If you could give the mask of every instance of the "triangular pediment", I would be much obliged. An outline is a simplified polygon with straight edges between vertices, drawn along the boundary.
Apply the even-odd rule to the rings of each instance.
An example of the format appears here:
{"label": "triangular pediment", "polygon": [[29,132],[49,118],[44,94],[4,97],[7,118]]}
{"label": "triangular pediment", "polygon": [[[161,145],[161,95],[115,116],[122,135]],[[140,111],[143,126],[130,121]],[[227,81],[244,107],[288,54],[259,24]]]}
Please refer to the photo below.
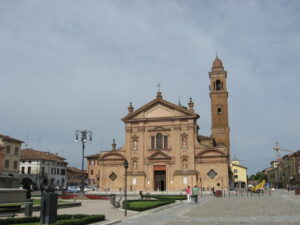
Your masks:
{"label": "triangular pediment", "polygon": [[102,155],[101,155],[100,159],[101,161],[106,160],[110,160],[112,161],[123,160],[121,161],[125,160],[125,157],[121,154],[117,152],[113,151],[109,151],[111,152],[107,152]]}
{"label": "triangular pediment", "polygon": [[158,151],[154,153],[147,158],[150,160],[170,160],[172,157],[161,151]]}
{"label": "triangular pediment", "polygon": [[183,117],[199,117],[197,114],[181,106],[173,104],[173,103],[167,101],[160,98],[157,98],[152,101],[132,112],[122,119],[124,121],[131,120],[152,119],[162,118]]}
{"label": "triangular pediment", "polygon": [[196,154],[196,158],[211,158],[222,157],[226,157],[227,154],[226,153],[224,150],[225,149],[212,148],[208,148]]}

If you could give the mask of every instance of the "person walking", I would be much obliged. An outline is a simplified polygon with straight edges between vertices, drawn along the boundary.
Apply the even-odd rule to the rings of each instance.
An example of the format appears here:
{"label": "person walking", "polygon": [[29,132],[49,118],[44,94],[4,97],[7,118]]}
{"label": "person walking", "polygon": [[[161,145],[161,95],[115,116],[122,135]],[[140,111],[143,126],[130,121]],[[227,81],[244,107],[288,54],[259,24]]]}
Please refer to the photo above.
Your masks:
{"label": "person walking", "polygon": [[186,189],[187,198],[187,202],[190,203],[191,203],[191,197],[192,191],[189,185]]}
{"label": "person walking", "polygon": [[192,193],[194,198],[195,203],[198,203],[198,197],[199,189],[196,184],[192,189]]}

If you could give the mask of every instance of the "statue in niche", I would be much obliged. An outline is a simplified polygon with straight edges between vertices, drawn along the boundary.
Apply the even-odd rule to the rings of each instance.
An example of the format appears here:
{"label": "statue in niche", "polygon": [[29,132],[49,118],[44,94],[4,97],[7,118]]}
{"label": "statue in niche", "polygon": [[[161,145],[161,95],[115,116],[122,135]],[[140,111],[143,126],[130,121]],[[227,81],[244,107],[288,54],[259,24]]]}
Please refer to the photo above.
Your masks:
{"label": "statue in niche", "polygon": [[185,148],[187,147],[187,137],[183,137],[182,140],[182,147]]}
{"label": "statue in niche", "polygon": [[137,150],[137,146],[138,144],[137,140],[134,140],[133,143],[133,150]]}
{"label": "statue in niche", "polygon": [[187,160],[185,159],[183,159],[182,164],[183,169],[187,169]]}
{"label": "statue in niche", "polygon": [[137,171],[137,161],[135,161],[137,160],[133,161],[133,171]]}

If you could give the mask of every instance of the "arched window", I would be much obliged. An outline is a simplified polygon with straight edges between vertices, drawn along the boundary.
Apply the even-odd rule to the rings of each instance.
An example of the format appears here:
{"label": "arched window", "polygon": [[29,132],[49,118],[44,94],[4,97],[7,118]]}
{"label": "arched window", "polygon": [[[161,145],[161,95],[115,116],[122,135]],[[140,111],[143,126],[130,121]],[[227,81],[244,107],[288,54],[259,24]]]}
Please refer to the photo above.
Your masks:
{"label": "arched window", "polygon": [[220,80],[216,80],[216,86],[215,84],[216,87],[217,92],[218,91],[222,90],[222,84]]}
{"label": "arched window", "polygon": [[163,147],[163,135],[160,133],[159,132],[156,136],[156,149],[162,149]]}

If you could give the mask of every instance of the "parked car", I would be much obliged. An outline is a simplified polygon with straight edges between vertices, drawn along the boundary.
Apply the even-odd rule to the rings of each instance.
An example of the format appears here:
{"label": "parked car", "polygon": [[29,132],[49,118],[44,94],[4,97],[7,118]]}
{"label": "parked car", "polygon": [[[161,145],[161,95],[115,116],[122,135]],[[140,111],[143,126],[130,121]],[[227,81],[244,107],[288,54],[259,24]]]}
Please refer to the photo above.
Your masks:
{"label": "parked car", "polygon": [[76,186],[69,186],[67,190],[69,192],[76,193],[80,192],[80,187]]}

